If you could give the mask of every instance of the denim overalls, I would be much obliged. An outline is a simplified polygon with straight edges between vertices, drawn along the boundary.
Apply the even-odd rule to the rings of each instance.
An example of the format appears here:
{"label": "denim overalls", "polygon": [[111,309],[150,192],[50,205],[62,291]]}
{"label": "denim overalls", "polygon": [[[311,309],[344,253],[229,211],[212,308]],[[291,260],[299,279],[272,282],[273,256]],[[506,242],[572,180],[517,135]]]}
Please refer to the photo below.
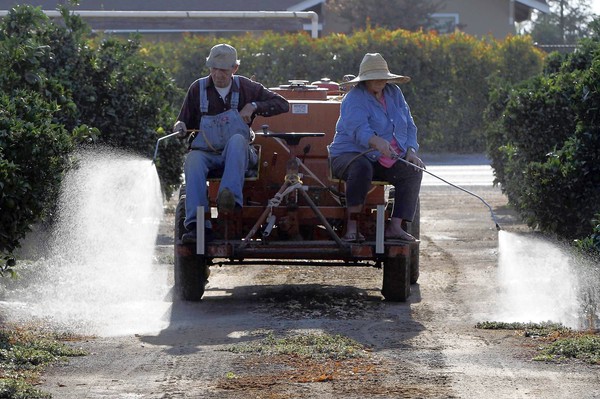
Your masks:
{"label": "denim overalls", "polygon": [[[206,91],[206,87],[208,76],[199,80],[200,92],[200,109],[201,115],[199,131],[192,143],[191,148],[195,150],[218,152],[222,151],[230,137],[236,134],[240,134],[250,141],[250,129],[240,116],[238,111],[239,99],[239,91],[231,91],[231,108],[224,112],[214,116],[207,115],[208,111],[208,97]],[[239,77],[234,75],[233,79],[236,86],[239,87]]]}
{"label": "denim overalls", "polygon": [[[203,206],[208,213],[207,182],[208,172],[212,170],[223,170],[219,191],[226,188],[233,193],[237,204],[243,205],[243,187],[245,174],[249,164],[249,144],[251,137],[250,129],[238,113],[239,97],[239,91],[231,90],[231,109],[217,115],[207,115],[208,109],[208,97],[206,93],[206,84],[209,78],[203,78],[199,80],[200,90],[200,109],[201,115],[199,130],[191,145],[191,149],[186,158],[184,167],[186,180],[186,218],[184,223],[186,227],[196,222],[197,206]],[[239,89],[239,76],[233,76],[234,83]]]}

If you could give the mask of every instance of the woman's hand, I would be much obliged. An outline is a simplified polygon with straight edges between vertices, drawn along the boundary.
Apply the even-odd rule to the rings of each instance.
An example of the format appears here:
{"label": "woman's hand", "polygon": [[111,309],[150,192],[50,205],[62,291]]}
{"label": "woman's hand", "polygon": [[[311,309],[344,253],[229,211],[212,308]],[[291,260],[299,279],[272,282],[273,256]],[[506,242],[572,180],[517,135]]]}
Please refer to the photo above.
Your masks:
{"label": "woman's hand", "polygon": [[394,150],[389,142],[381,137],[374,134],[369,140],[370,147],[375,149],[388,158],[392,158],[398,155]]}
{"label": "woman's hand", "polygon": [[409,150],[405,159],[409,162],[421,168],[425,169],[425,165],[421,159],[419,158],[415,152],[409,149]]}

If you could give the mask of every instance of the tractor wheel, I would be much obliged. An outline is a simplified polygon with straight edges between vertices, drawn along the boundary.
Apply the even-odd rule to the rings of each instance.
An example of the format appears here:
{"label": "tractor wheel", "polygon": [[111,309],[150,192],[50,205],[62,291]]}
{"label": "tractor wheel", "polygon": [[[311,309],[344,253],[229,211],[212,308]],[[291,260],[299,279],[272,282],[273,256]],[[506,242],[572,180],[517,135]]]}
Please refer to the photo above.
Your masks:
{"label": "tractor wheel", "polygon": [[177,298],[185,301],[200,301],[204,293],[205,287],[208,280],[209,268],[206,259],[203,255],[196,255],[195,244],[181,244],[181,238],[185,231],[184,223],[185,215],[185,187],[180,188],[179,200],[175,214],[174,273],[174,283],[175,293]]}
{"label": "tractor wheel", "polygon": [[[419,276],[419,243],[415,243],[410,245],[410,280],[411,284],[416,284],[418,280]],[[420,200],[418,200],[416,209],[414,217],[412,222],[407,223],[407,231],[415,237],[415,238],[420,239]]]}
{"label": "tractor wheel", "polygon": [[420,200],[417,200],[417,204],[414,217],[412,222],[407,222],[407,232],[408,232],[416,238],[419,239],[420,237]]}
{"label": "tractor wheel", "polygon": [[406,255],[397,255],[399,256],[389,257],[385,259],[383,269],[383,279],[382,294],[387,301],[396,302],[406,302],[410,294],[410,280],[411,276],[410,271],[410,257]]}
{"label": "tractor wheel", "polygon": [[418,280],[420,272],[419,269],[419,243],[411,243],[410,246],[410,284],[416,284]]}

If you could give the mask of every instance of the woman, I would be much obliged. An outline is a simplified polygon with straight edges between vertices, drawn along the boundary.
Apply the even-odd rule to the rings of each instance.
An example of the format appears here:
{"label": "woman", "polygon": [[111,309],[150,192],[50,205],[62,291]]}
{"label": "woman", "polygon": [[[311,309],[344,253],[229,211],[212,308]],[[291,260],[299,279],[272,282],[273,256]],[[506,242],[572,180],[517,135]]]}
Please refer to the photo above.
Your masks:
{"label": "woman", "polygon": [[329,149],[333,174],[346,181],[347,222],[344,239],[348,241],[361,241],[365,238],[359,231],[355,214],[360,214],[373,179],[385,180],[395,187],[394,193],[394,208],[389,222],[385,230],[385,238],[415,241],[414,237],[402,228],[402,221],[412,221],[416,209],[422,176],[422,171],[396,159],[400,157],[421,168],[426,167],[418,156],[417,129],[401,90],[396,84],[408,82],[411,78],[390,73],[387,63],[379,53],[367,53],[361,62],[358,77],[341,85],[356,84],[343,99],[339,118],[336,125],[336,133]]}

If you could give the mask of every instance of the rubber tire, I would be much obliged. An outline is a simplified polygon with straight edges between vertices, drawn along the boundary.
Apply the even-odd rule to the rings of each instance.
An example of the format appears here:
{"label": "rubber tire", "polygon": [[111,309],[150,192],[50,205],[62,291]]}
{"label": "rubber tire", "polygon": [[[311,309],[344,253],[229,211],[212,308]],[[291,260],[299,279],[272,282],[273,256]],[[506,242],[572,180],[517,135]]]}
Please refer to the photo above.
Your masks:
{"label": "rubber tire", "polygon": [[384,260],[383,273],[383,277],[382,294],[387,301],[394,302],[406,302],[410,294],[410,256],[397,256],[395,257],[389,257]]}
{"label": "rubber tire", "polygon": [[[418,243],[410,245],[410,280],[411,284],[416,284],[418,280],[420,272],[419,269],[419,260],[420,256],[419,251],[420,244]],[[420,239],[420,198],[417,202],[417,205],[414,217],[412,222],[407,222],[407,231],[415,237],[415,238]]]}
{"label": "rubber tire", "polygon": [[195,244],[181,244],[181,238],[185,231],[184,223],[185,217],[185,186],[182,186],[179,194],[179,200],[177,205],[175,214],[174,261],[174,285],[176,298],[185,301],[196,302],[200,301],[203,295],[208,276],[208,267],[205,256],[195,254]]}
{"label": "rubber tire", "polygon": [[411,243],[410,246],[410,284],[416,284],[418,280],[420,274],[419,267],[419,247],[420,247],[419,243]]}
{"label": "rubber tire", "polygon": [[414,216],[412,222],[407,222],[407,232],[414,236],[415,238],[420,239],[420,199],[418,199],[416,208]]}

